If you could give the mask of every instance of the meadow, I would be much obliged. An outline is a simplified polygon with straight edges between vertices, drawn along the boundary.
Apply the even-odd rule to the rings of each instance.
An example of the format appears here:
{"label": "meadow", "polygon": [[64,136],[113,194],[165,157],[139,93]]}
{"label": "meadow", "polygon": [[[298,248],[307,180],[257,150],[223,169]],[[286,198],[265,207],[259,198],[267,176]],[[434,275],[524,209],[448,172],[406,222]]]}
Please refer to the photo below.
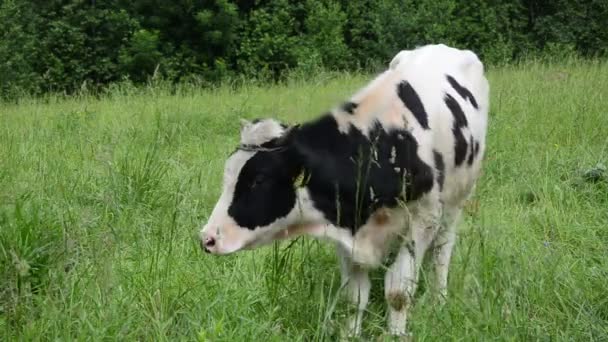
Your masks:
{"label": "meadow", "polygon": [[[224,160],[238,142],[239,118],[276,117],[292,124],[316,117],[366,83],[373,76],[323,73],[307,79],[293,78],[281,85],[228,85],[206,90],[186,85],[175,89],[155,84],[141,89],[119,84],[100,96],[87,95],[28,98],[0,105],[0,328],[1,340],[90,340],[315,341],[334,340],[346,311],[339,294],[339,272],[332,246],[308,238],[224,257],[212,257],[201,252],[196,237],[219,195]],[[476,194],[467,207],[451,267],[448,304],[439,308],[424,290],[426,279],[423,275],[409,325],[417,341],[608,341],[608,175],[604,169],[608,161],[608,62],[583,62],[572,59],[553,64],[533,62],[487,70],[491,86],[491,104],[487,154]],[[385,326],[382,271],[373,272],[374,289],[364,324],[364,337],[375,341]]]}

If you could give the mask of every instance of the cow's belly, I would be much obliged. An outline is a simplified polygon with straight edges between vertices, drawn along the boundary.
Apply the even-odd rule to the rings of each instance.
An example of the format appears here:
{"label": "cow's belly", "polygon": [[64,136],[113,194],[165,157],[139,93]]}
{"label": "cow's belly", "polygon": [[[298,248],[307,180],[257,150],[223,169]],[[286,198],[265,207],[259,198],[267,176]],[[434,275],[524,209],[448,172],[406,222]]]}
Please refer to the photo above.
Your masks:
{"label": "cow's belly", "polygon": [[408,222],[408,211],[401,208],[386,209],[388,208],[381,208],[374,213],[363,226],[358,229],[353,237],[349,231],[349,236],[336,242],[346,251],[347,251],[353,262],[366,267],[374,268],[380,266],[387,255],[397,246],[401,244],[407,234]]}
{"label": "cow's belly", "polygon": [[480,173],[480,162],[476,160],[473,165],[454,169],[447,173],[445,178],[443,190],[440,195],[440,197],[443,203],[458,207],[461,207],[469,197],[473,190]]}

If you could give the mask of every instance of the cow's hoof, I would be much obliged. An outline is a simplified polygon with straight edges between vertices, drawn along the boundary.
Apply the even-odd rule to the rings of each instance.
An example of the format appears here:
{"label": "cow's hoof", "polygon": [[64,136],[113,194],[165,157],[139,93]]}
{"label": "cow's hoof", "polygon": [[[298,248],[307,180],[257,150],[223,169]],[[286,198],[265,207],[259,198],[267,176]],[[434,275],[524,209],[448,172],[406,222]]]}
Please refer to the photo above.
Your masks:
{"label": "cow's hoof", "polygon": [[354,342],[363,341],[368,341],[368,339],[363,338],[362,334],[360,329],[356,331],[354,331],[345,327],[341,329],[339,341],[344,341]]}
{"label": "cow's hoof", "polygon": [[363,341],[362,337],[360,333],[354,333],[345,331],[340,335],[340,339],[338,339],[342,342],[350,341],[348,342],[359,341]]}
{"label": "cow's hoof", "polygon": [[400,334],[398,335],[386,333],[378,337],[377,342],[412,342],[414,341],[413,336],[411,333]]}
{"label": "cow's hoof", "polygon": [[447,296],[446,296],[442,294],[438,294],[435,298],[435,302],[438,307],[441,308],[445,306],[446,306],[447,302]]}

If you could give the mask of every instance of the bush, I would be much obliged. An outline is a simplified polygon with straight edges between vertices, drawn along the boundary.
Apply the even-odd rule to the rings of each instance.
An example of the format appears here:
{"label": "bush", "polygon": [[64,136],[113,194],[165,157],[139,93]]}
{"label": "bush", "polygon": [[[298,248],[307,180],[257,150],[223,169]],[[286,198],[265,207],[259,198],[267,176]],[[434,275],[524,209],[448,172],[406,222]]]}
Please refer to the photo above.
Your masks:
{"label": "bush", "polygon": [[253,10],[243,25],[241,43],[238,50],[237,63],[239,70],[247,75],[256,76],[263,78],[269,77],[275,79],[286,69],[296,66],[297,56],[298,38],[295,34],[295,22],[290,11],[289,3],[285,0],[273,0],[266,7]]}
{"label": "bush", "polygon": [[128,45],[122,48],[120,52],[119,60],[125,74],[127,74],[134,80],[140,82],[145,81],[148,76],[153,74],[160,62],[162,54],[159,50],[159,36],[158,31],[149,31],[145,29],[140,29],[133,34]]}
{"label": "bush", "polygon": [[308,56],[316,56],[320,65],[327,69],[342,69],[348,67],[348,48],[344,40],[344,30],[347,20],[345,13],[342,11],[338,3],[330,1],[320,1],[308,0],[306,3],[307,16],[304,22],[304,26],[305,30],[304,34],[305,38],[303,53],[298,57],[298,64],[301,65],[305,63]]}
{"label": "bush", "polygon": [[38,94],[49,91],[74,92],[84,86],[103,86],[127,78],[140,85],[156,74],[171,82],[195,80],[198,84],[209,85],[237,76],[265,80],[278,80],[291,68],[305,74],[326,70],[383,69],[398,51],[430,43],[443,43],[473,50],[488,64],[504,64],[528,57],[557,58],[574,55],[585,57],[607,56],[608,52],[608,2],[604,0],[567,1],[495,0],[473,0],[466,2],[451,0],[364,0],[358,1],[336,0],[240,0],[236,2],[225,0],[180,0],[169,2],[149,0],[82,0],[48,1],[0,0],[0,88],[0,97],[14,97],[24,93]]}
{"label": "bush", "polygon": [[37,58],[38,50],[35,40],[36,25],[34,21],[30,20],[34,15],[31,8],[22,3],[18,3],[11,1],[0,2],[0,22],[4,23],[0,27],[0,95],[11,97],[21,93],[35,93],[37,87],[41,82],[42,75],[33,68],[32,59]]}

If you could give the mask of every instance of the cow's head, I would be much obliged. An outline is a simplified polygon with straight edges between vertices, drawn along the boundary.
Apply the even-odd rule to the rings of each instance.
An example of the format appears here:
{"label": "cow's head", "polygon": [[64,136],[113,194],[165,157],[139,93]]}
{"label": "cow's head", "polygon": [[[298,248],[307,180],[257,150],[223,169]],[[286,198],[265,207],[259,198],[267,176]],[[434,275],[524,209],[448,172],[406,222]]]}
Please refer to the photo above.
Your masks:
{"label": "cow's head", "polygon": [[292,128],[272,119],[250,121],[242,121],[240,146],[230,155],[225,164],[222,193],[200,235],[201,247],[207,252],[215,254],[228,254],[244,249],[249,249],[266,244],[273,240],[286,228],[300,219],[300,214],[297,208],[297,183],[302,179],[302,169],[294,159],[289,147]]}

